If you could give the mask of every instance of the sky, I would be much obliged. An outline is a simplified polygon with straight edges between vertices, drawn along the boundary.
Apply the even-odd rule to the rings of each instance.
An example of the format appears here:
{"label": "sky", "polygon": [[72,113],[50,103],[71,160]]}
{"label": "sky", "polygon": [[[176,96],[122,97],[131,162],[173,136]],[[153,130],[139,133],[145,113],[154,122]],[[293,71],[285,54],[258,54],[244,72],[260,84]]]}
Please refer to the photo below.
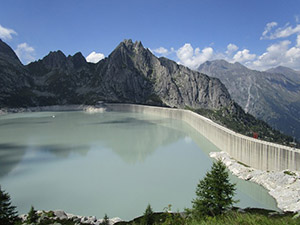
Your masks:
{"label": "sky", "polygon": [[158,57],[163,56],[196,70],[206,60],[224,59],[232,63],[239,62],[253,69],[264,70],[281,65],[300,70],[300,0],[187,0],[183,1],[157,0],[148,1],[144,0],[56,0],[47,1],[39,0],[1,0],[0,9],[0,39],[10,45],[24,64],[43,58],[51,51],[61,50],[66,55],[72,55],[80,51],[86,57],[87,61],[96,62],[108,56],[121,41],[128,39],[135,41],[140,41]]}

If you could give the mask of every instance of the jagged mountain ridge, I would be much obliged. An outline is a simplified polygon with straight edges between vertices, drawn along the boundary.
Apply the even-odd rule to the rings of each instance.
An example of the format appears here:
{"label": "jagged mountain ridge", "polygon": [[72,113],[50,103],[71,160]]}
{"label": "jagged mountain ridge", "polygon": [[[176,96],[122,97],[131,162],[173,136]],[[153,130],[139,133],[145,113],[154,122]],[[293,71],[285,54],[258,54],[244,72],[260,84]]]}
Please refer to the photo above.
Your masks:
{"label": "jagged mountain ridge", "polygon": [[[122,102],[169,106],[183,108],[187,106],[195,108],[201,108],[216,109],[230,105],[232,101],[226,88],[219,80],[189,69],[165,58],[156,58],[149,50],[144,48],[141,42],[134,43],[130,40],[124,40],[117,47],[108,57],[95,64],[87,62],[80,52],[72,56],[66,56],[60,51],[51,52],[42,59],[25,66],[21,64],[19,66],[23,71],[20,77],[24,74],[25,79],[29,85],[24,86],[23,95],[16,101],[13,93],[4,101],[0,102],[1,106],[29,106],[63,104],[93,104],[100,100],[108,102]],[[27,99],[23,103],[22,99]]]}
{"label": "jagged mountain ridge", "polygon": [[286,75],[279,73],[261,72],[249,69],[239,63],[229,63],[224,60],[216,60],[203,63],[198,69],[201,72],[220,79],[224,83],[233,99],[247,112],[248,112],[256,117],[265,121],[273,127],[287,134],[295,136],[300,140],[300,84],[293,80]]}

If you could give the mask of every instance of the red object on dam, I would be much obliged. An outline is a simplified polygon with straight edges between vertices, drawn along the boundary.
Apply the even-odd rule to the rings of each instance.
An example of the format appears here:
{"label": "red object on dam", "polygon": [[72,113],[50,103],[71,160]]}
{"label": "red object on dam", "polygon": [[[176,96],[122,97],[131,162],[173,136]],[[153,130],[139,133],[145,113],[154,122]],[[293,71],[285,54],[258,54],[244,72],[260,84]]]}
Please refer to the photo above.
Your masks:
{"label": "red object on dam", "polygon": [[254,132],[253,133],[253,138],[258,139],[258,133]]}

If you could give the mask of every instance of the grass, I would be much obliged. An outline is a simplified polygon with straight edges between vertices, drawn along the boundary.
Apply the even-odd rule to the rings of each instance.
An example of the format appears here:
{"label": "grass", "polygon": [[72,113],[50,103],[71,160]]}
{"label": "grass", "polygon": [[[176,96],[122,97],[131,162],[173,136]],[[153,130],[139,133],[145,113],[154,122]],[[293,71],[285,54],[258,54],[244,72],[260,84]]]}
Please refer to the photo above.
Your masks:
{"label": "grass", "polygon": [[292,216],[274,216],[272,217],[260,214],[254,213],[245,213],[231,212],[226,214],[214,217],[208,217],[204,218],[200,221],[192,220],[186,223],[186,224],[195,225],[226,225],[224,224],[233,225],[241,225],[239,224],[248,225],[279,225],[288,224],[295,225],[300,223],[300,219],[295,219],[294,220]]}
{"label": "grass", "polygon": [[[179,213],[154,213],[153,215],[154,221],[154,225],[216,225],[269,225],[293,225],[300,224],[300,218],[293,218],[295,217],[292,213],[278,214],[273,215],[266,211],[258,210],[259,211],[248,212],[244,212],[230,211],[221,215],[213,217],[204,217],[198,220],[187,218],[181,217]],[[142,224],[142,217],[140,217],[128,222],[121,222],[115,224],[117,225],[137,225]]]}
{"label": "grass", "polygon": [[292,176],[297,176],[296,173],[293,172],[288,170],[286,170],[285,169],[284,174]]}

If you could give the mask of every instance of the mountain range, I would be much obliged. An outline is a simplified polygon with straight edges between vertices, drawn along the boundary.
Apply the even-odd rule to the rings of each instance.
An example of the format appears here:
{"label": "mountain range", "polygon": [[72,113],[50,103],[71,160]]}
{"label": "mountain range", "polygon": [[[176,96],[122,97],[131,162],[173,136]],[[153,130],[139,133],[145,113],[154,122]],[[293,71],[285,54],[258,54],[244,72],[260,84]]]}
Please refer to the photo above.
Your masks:
{"label": "mountain range", "polygon": [[[52,105],[79,104],[95,104],[99,101],[142,104],[191,109],[208,117],[223,125],[249,136],[254,132],[260,132],[260,138],[284,144],[289,144],[291,138],[281,134],[263,122],[244,112],[242,108],[232,100],[228,91],[223,83],[217,78],[210,77],[198,71],[194,71],[173,61],[163,57],[159,58],[153,55],[149,49],[143,47],[142,43],[138,41],[125,40],[118,45],[108,57],[96,63],[89,63],[80,52],[72,56],[67,56],[59,50],[50,53],[42,59],[31,63],[25,66],[20,61],[14,52],[7,44],[0,40],[0,107],[22,107]],[[253,106],[249,104],[249,109]]]}
{"label": "mountain range", "polygon": [[203,63],[197,70],[212,77],[219,78],[224,83],[233,99],[247,112],[253,115],[257,118],[262,119],[273,127],[280,130],[285,133],[294,136],[300,140],[300,72],[282,66],[262,72],[250,69],[237,62],[235,63],[230,63],[224,60],[216,60]]}
{"label": "mountain range", "polygon": [[195,108],[208,108],[213,109],[228,106],[232,101],[226,88],[219,80],[189,69],[165,58],[157,58],[139,42],[134,43],[130,40],[124,40],[117,47],[108,57],[95,64],[87,62],[81,53],[66,57],[61,51],[50,52],[47,56],[42,59],[25,66],[22,65],[10,47],[3,42],[0,42],[1,49],[0,62],[1,83],[0,90],[0,106],[20,106],[66,104],[92,104],[98,101],[115,102],[141,103],[153,105],[165,105],[171,107],[183,107],[187,106]]}

